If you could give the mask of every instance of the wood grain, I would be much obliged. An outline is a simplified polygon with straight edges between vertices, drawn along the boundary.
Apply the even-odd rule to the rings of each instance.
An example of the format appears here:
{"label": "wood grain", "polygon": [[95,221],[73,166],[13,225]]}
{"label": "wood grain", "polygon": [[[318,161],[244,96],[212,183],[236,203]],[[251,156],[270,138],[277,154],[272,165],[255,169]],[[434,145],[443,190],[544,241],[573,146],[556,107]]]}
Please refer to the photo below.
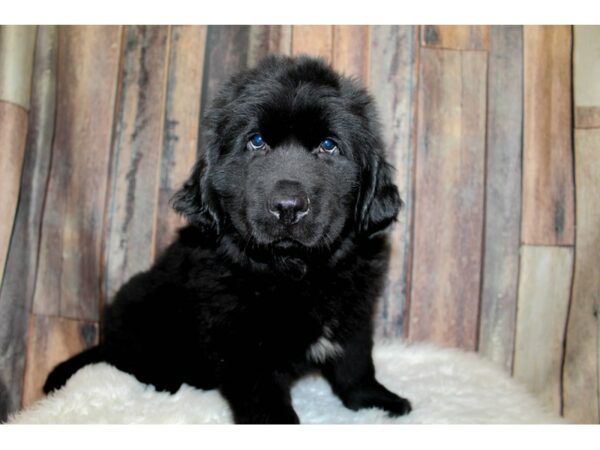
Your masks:
{"label": "wood grain", "polygon": [[522,242],[527,244],[546,245],[572,245],[574,241],[574,194],[573,177],[571,97],[571,26],[524,26],[524,136]]}
{"label": "wood grain", "polygon": [[20,408],[25,361],[27,336],[27,327],[33,296],[37,263],[41,214],[49,168],[54,127],[57,35],[55,26],[39,26],[33,72],[32,99],[29,117],[19,199],[3,280],[0,284],[0,364],[0,382],[6,386],[6,397],[0,406],[0,422],[6,419],[6,414],[15,411]]}
{"label": "wood grain", "polygon": [[598,261],[600,248],[600,129],[593,130],[576,130],[575,135],[575,151],[577,190],[576,204],[577,208],[577,231],[574,282],[566,338],[566,345],[563,378],[563,413],[566,418],[577,423],[598,423],[600,419],[600,399],[598,395],[600,384],[600,322],[598,316],[600,309],[600,268]]}
{"label": "wood grain", "polygon": [[304,54],[323,58],[327,63],[332,63],[333,41],[333,27],[320,25],[313,26],[299,25],[293,26],[292,43],[292,55],[299,55]]}
{"label": "wood grain", "polygon": [[470,26],[454,25],[426,25],[421,28],[421,42],[422,46],[432,48],[439,48],[463,50],[487,50],[489,46],[490,35],[489,26],[485,25],[474,25]]}
{"label": "wood grain", "polygon": [[485,249],[483,265],[479,341],[479,352],[511,374],[512,369],[519,266],[521,190],[522,129],[523,107],[522,81],[523,73],[522,48],[522,26],[492,26],[490,32],[490,46],[487,97],[487,139],[485,225]]}
{"label": "wood grain", "polygon": [[197,152],[204,59],[204,51],[206,36],[206,26],[175,26],[171,28],[168,74],[165,103],[159,190],[156,227],[155,254],[157,255],[175,238],[176,230],[184,224],[184,220],[170,207],[170,200],[176,190],[180,188],[187,177],[196,159]]}
{"label": "wood grain", "polygon": [[36,26],[10,25],[4,25],[0,27],[0,100],[11,102],[28,110],[30,105],[32,73],[34,53],[34,49],[36,37]]}
{"label": "wood grain", "polygon": [[110,200],[107,215],[107,230],[104,287],[104,301],[109,302],[122,284],[135,274],[149,268],[154,259],[157,207],[163,135],[165,96],[169,41],[169,28],[165,26],[128,26],[126,31],[115,120],[116,126],[112,155],[110,182]]}
{"label": "wood grain", "polygon": [[579,129],[600,128],[600,107],[581,107],[577,106],[574,110],[575,110],[575,128]]}
{"label": "wood grain", "polygon": [[409,26],[376,26],[371,28],[370,35],[369,87],[375,99],[380,116],[387,160],[395,167],[394,180],[405,203],[390,234],[391,252],[386,286],[376,315],[377,335],[387,337],[402,336],[406,330],[404,322],[407,318],[406,310],[410,276],[412,230],[413,190],[413,174],[416,122],[417,87],[418,71],[417,67],[418,43],[417,27]]}
{"label": "wood grain", "polygon": [[34,298],[35,313],[94,320],[98,320],[102,269],[101,252],[103,238],[102,234],[106,191],[121,35],[121,28],[114,26],[71,26],[58,28],[58,55],[56,123],[51,166],[42,221],[39,263]]}
{"label": "wood grain", "polygon": [[408,335],[411,341],[430,340],[439,344],[473,350],[477,345],[483,218],[485,145],[486,77],[487,53],[431,49],[421,49],[418,122],[419,121],[416,161],[414,229],[414,255],[409,328]]}
{"label": "wood grain", "polygon": [[270,54],[277,54],[290,55],[292,42],[292,26],[288,25],[276,26],[255,25],[250,26],[249,37],[248,59],[247,63],[249,67],[254,67],[263,58]]}
{"label": "wood grain", "polygon": [[23,406],[27,407],[43,396],[42,387],[50,371],[59,363],[67,359],[71,356],[97,343],[98,339],[98,324],[78,320],[41,316],[33,314],[29,324],[29,338],[25,381],[23,393]]}
{"label": "wood grain", "polygon": [[363,83],[368,83],[369,67],[369,55],[370,51],[369,30],[369,26],[333,26],[333,36],[332,65],[334,69],[348,76],[356,77]]}
{"label": "wood grain", "polygon": [[565,247],[541,246],[529,246],[522,246],[521,255],[514,361],[514,377],[523,383],[555,413],[560,413],[561,405],[561,369],[563,354],[563,343],[570,295],[573,263],[573,249]]}
{"label": "wood grain", "polygon": [[9,245],[13,228],[13,224],[20,188],[20,180],[24,156],[28,119],[27,111],[21,107],[4,101],[0,101],[0,147],[2,151],[0,155],[0,204],[2,205],[3,219],[0,223],[0,284],[2,280]]}
{"label": "wood grain", "polygon": [[594,25],[578,25],[573,27],[573,66],[574,102],[577,107],[600,107],[600,83],[598,82],[600,75],[600,26]]}

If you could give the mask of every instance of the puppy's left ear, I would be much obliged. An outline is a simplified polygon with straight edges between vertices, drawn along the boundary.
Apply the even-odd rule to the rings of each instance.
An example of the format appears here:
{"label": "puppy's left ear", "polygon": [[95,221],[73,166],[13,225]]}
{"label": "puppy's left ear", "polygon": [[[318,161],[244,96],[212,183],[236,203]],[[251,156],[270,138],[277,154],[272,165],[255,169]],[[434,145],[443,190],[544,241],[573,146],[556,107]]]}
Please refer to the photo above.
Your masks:
{"label": "puppy's left ear", "polygon": [[172,206],[177,212],[186,217],[189,222],[205,229],[212,229],[219,233],[219,227],[220,223],[219,216],[213,207],[211,206],[210,195],[206,174],[207,170],[205,159],[201,158],[196,164],[191,175],[180,190],[176,192],[171,201]]}
{"label": "puppy's left ear", "polygon": [[363,179],[357,205],[357,221],[359,234],[361,234],[371,237],[383,231],[396,220],[397,215],[403,203],[400,198],[398,190],[392,179],[392,167],[388,164],[377,154],[371,163],[369,168],[363,172]]}

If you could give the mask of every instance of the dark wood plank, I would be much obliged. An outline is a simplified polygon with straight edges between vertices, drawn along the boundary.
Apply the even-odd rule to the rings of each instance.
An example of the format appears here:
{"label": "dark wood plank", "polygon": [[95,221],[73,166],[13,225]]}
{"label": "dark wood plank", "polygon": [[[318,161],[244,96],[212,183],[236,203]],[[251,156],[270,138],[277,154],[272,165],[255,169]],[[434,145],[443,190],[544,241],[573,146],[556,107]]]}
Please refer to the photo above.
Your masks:
{"label": "dark wood plank", "polygon": [[577,231],[574,282],[567,329],[563,380],[563,414],[569,420],[578,423],[598,423],[600,419],[600,399],[599,395],[600,381],[600,324],[598,316],[600,309],[600,272],[598,268],[598,257],[600,249],[600,129],[575,131],[575,153],[577,187],[576,194]]}
{"label": "dark wood plank", "polygon": [[477,345],[483,218],[485,144],[486,80],[487,53],[432,49],[421,49],[418,141],[416,158],[414,252],[409,331],[408,336],[411,341],[429,340],[442,345],[459,347],[473,351]]}
{"label": "dark wood plank", "polygon": [[421,28],[421,43],[424,47],[453,49],[462,50],[487,50],[489,47],[489,26],[485,25],[472,25],[468,26],[458,25],[426,25]]}
{"label": "dark wood plank", "polygon": [[32,71],[34,55],[34,48],[36,37],[36,26],[10,25],[0,26],[0,99],[20,106],[26,110],[29,110],[31,93]]}
{"label": "dark wood plank", "polygon": [[270,54],[278,54],[291,55],[292,33],[292,25],[275,26],[261,25],[251,25],[249,33],[248,66],[253,68],[263,58]]}
{"label": "dark wood plank", "polygon": [[329,63],[332,63],[333,40],[333,26],[314,25],[295,25],[293,27],[292,42],[292,55],[299,55],[303,54],[322,58]]}
{"label": "dark wood plank", "polygon": [[55,26],[40,26],[38,32],[33,73],[32,98],[27,135],[18,206],[3,279],[0,285],[0,358],[3,362],[0,366],[0,381],[6,388],[6,398],[0,402],[0,422],[6,419],[6,414],[18,410],[21,402],[27,339],[27,325],[32,302],[36,271],[42,208],[49,169],[54,122],[56,83],[56,65],[57,35]]}
{"label": "dark wood plank", "polygon": [[574,188],[573,183],[571,73],[571,26],[524,26],[524,137],[522,243],[541,245],[570,245],[574,243]]}
{"label": "dark wood plank", "polygon": [[102,232],[115,98],[122,28],[115,26],[70,26],[58,28],[58,57],[56,123],[51,166],[42,221],[39,263],[34,299],[34,311],[39,314],[57,315],[98,321],[102,267],[101,254],[103,239]]}
{"label": "dark wood plank", "polygon": [[413,173],[416,123],[418,38],[417,27],[409,26],[373,26],[370,31],[370,58],[369,87],[376,101],[380,117],[388,161],[395,167],[395,182],[405,203],[390,234],[391,252],[386,286],[376,316],[376,330],[378,335],[386,337],[402,336],[406,330],[404,323],[407,317],[405,313],[409,288],[412,232],[413,188]]}
{"label": "dark wood plank", "polygon": [[479,352],[511,374],[513,354],[519,266],[521,197],[522,128],[523,108],[522,80],[523,76],[522,45],[522,26],[492,26],[490,32],[490,46],[488,78],[486,187],[485,239],[479,338]]}
{"label": "dark wood plank", "polygon": [[560,414],[561,404],[561,370],[564,338],[571,287],[573,263],[573,249],[567,247],[545,246],[532,246],[524,245],[521,250],[521,256],[513,376],[520,381],[548,407],[556,414]]}
{"label": "dark wood plank", "polygon": [[368,83],[369,67],[369,26],[333,26],[333,35],[332,66],[337,70],[346,75],[356,77],[364,83]]}
{"label": "dark wood plank", "polygon": [[204,51],[206,36],[206,26],[175,26],[171,28],[168,76],[166,91],[162,155],[156,229],[156,252],[157,256],[174,239],[177,229],[184,224],[184,220],[170,206],[170,200],[175,192],[185,181],[196,159],[197,152],[204,59]]}
{"label": "dark wood plank", "polygon": [[77,353],[96,344],[98,340],[98,327],[97,323],[62,318],[42,316],[33,314],[29,324],[27,361],[23,397],[23,406],[27,407],[43,396],[42,388],[47,376],[54,366]]}
{"label": "dark wood plank", "polygon": [[123,48],[121,75],[115,120],[116,131],[113,143],[110,182],[110,200],[107,215],[107,229],[104,286],[104,301],[109,302],[121,285],[133,275],[148,268],[154,260],[157,206],[164,123],[165,89],[168,62],[169,30],[168,26],[127,26],[125,34],[125,44]]}

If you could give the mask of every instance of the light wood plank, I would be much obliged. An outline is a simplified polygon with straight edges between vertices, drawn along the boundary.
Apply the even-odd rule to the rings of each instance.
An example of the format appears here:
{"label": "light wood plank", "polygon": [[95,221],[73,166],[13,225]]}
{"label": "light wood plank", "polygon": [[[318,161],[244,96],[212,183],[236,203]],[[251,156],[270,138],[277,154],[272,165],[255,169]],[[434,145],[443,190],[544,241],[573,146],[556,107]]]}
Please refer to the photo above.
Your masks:
{"label": "light wood plank", "polygon": [[512,372],[519,263],[521,196],[522,127],[523,109],[522,81],[523,73],[522,48],[522,26],[492,26],[490,32],[490,46],[488,78],[486,186],[485,243],[480,317],[479,352],[508,372]]}
{"label": "light wood plank", "polygon": [[319,25],[315,26],[311,25],[293,25],[292,46],[292,55],[299,55],[303,54],[322,58],[329,63],[332,63],[333,40],[333,30],[332,26],[327,26]]}
{"label": "light wood plank", "polygon": [[387,159],[395,168],[394,180],[399,189],[404,205],[390,234],[391,251],[386,286],[376,314],[376,331],[379,336],[390,337],[403,335],[407,328],[404,323],[407,318],[405,311],[407,303],[411,254],[413,195],[413,173],[416,125],[418,36],[416,26],[373,26],[370,31],[370,42],[369,87],[375,99],[380,116],[384,141],[386,145],[385,152]]}
{"label": "light wood plank", "polygon": [[574,102],[577,107],[600,107],[600,62],[600,26],[596,25],[578,25],[573,27],[573,37],[574,41],[573,52]]}
{"label": "light wood plank", "polygon": [[259,61],[270,54],[277,54],[290,55],[292,42],[292,25],[273,26],[261,25],[250,25],[249,39],[248,62],[248,67],[255,67]]}
{"label": "light wood plank", "polygon": [[419,121],[415,186],[414,249],[409,332],[410,341],[430,340],[439,344],[473,350],[477,345],[483,218],[485,144],[486,78],[487,53],[432,49],[421,49],[418,123]]}
{"label": "light wood plank", "polygon": [[489,47],[489,26],[485,25],[474,25],[470,26],[454,25],[426,25],[421,28],[421,43],[424,47],[435,48],[441,48],[463,50],[487,50]]}
{"label": "light wood plank", "polygon": [[52,160],[42,222],[39,264],[34,297],[34,309],[35,313],[93,320],[98,320],[100,307],[100,282],[102,275],[101,252],[106,190],[121,39],[121,28],[116,26],[71,26],[58,28],[58,55],[56,125],[52,151]]}
{"label": "light wood plank", "polygon": [[334,69],[346,75],[358,78],[363,83],[368,83],[369,67],[369,26],[333,26],[333,41],[332,64]]}
{"label": "light wood plank", "polygon": [[31,88],[34,52],[36,36],[36,26],[11,25],[0,26],[0,100],[8,101],[29,110],[31,94]]}
{"label": "light wood plank", "polygon": [[573,177],[571,97],[571,26],[524,26],[524,138],[522,242],[527,244],[546,245],[571,245],[574,241],[574,194]]}
{"label": "light wood plank", "polygon": [[77,353],[96,344],[98,340],[98,327],[96,323],[61,318],[41,316],[33,314],[29,324],[29,334],[26,370],[23,394],[23,406],[27,407],[43,396],[42,388],[49,373],[55,366]]}
{"label": "light wood plank", "polygon": [[531,392],[538,396],[546,406],[558,414],[561,408],[561,369],[563,354],[563,343],[570,295],[573,263],[573,249],[566,247],[534,246],[522,246],[521,254],[514,364],[514,377],[525,384]]}
{"label": "light wood plank", "polygon": [[575,273],[566,339],[566,353],[564,365],[563,380],[564,389],[563,400],[564,407],[563,412],[566,418],[577,423],[598,423],[600,419],[600,399],[598,395],[600,384],[600,322],[598,317],[600,309],[600,266],[598,262],[600,249],[600,129],[593,130],[576,130],[575,135],[577,195],[576,199],[577,211],[577,233],[575,259]]}
{"label": "light wood plank", "polygon": [[0,422],[6,419],[6,414],[18,410],[21,403],[27,339],[27,326],[32,303],[37,261],[41,215],[50,162],[54,122],[56,79],[56,57],[57,43],[55,26],[40,26],[38,31],[34,65],[34,79],[32,87],[32,98],[20,189],[19,200],[3,280],[0,284],[0,363],[0,382],[6,386],[6,397],[1,407]]}
{"label": "light wood plank", "polygon": [[161,167],[156,230],[156,256],[172,242],[178,228],[184,225],[184,219],[170,207],[170,200],[175,192],[183,184],[195,162],[197,152],[204,59],[204,51],[206,36],[206,26],[175,26],[171,28],[169,65],[165,104]]}
{"label": "light wood plank", "polygon": [[109,302],[124,282],[137,273],[150,267],[154,259],[159,181],[163,142],[163,130],[169,43],[169,26],[127,26],[122,58],[122,69],[116,113],[116,131],[112,152],[110,200],[108,211],[104,286],[105,302]]}

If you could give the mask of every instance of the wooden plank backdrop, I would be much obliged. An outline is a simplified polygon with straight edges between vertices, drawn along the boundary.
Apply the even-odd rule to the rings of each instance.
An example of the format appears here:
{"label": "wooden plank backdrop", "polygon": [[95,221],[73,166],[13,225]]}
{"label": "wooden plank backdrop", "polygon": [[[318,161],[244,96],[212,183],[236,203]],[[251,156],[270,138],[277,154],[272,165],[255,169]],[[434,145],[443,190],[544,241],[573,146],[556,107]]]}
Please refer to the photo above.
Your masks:
{"label": "wooden plank backdrop", "polygon": [[[268,53],[317,55],[369,87],[379,109],[388,159],[396,168],[395,178],[405,205],[391,234],[391,255],[387,282],[375,318],[378,337],[399,337],[476,351],[520,380],[553,410],[576,422],[599,423],[599,284],[600,230],[598,226],[600,119],[598,47],[581,43],[600,42],[599,27],[576,27],[572,50],[573,27],[509,26],[252,26],[85,26],[0,28],[0,80],[11,78],[6,68],[27,60],[33,69],[30,99],[19,86],[0,89],[0,177],[3,215],[0,225],[0,261],[6,262],[0,280],[0,418],[40,397],[43,380],[53,364],[97,342],[102,307],[129,276],[149,266],[184,221],[169,209],[169,199],[187,176],[206,141],[202,118],[223,80],[240,69],[258,64]],[[29,33],[36,47],[23,45],[7,53],[7,33]]]}

